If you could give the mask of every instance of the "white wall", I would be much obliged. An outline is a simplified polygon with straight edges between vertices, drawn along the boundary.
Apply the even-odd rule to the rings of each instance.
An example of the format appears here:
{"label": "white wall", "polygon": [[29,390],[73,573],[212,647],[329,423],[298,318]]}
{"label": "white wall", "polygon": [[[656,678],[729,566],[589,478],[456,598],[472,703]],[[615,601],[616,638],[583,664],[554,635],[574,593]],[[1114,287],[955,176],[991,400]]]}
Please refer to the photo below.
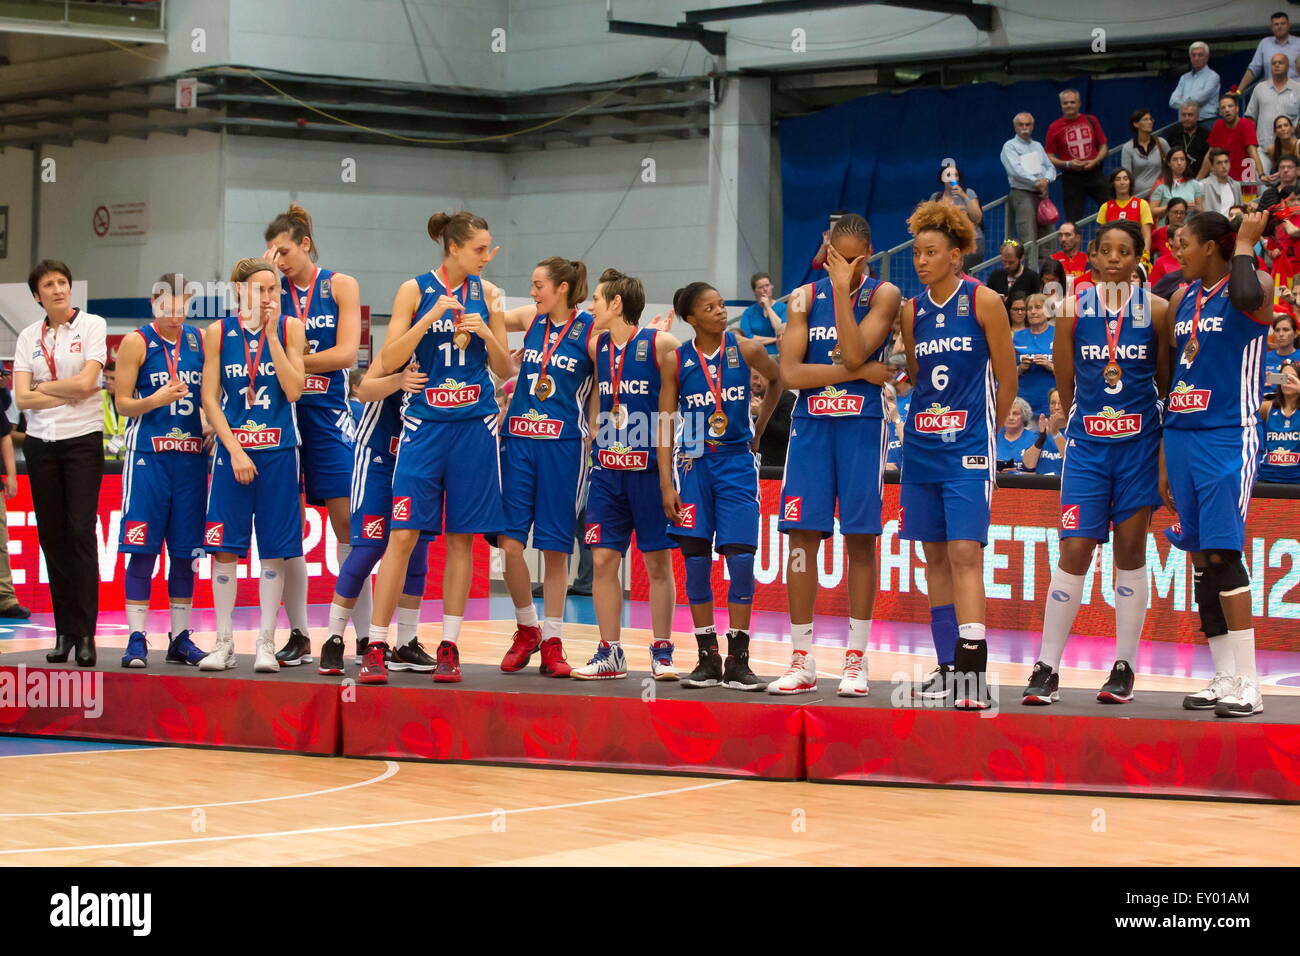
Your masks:
{"label": "white wall", "polygon": [[32,150],[10,149],[0,152],[0,205],[8,205],[8,256],[0,260],[0,283],[25,281],[32,265],[30,261],[32,187]]}

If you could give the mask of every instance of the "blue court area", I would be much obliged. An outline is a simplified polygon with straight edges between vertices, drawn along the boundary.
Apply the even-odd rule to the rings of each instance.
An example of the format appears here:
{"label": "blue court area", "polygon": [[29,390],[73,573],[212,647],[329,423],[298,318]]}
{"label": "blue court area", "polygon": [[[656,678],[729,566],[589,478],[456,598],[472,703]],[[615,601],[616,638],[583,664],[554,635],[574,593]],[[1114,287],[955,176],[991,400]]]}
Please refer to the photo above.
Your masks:
{"label": "blue court area", "polygon": [[153,745],[147,746],[110,742],[63,740],[44,737],[0,736],[0,758],[40,755],[93,752],[115,750],[140,750],[157,749]]}

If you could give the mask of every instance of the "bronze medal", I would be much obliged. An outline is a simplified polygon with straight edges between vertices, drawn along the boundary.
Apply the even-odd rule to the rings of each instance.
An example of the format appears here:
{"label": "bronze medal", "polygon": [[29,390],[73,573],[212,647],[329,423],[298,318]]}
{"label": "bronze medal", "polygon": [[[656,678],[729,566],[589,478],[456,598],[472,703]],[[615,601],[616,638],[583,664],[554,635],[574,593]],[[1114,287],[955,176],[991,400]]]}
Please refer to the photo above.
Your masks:
{"label": "bronze medal", "polygon": [[1186,365],[1190,365],[1194,360],[1199,351],[1200,346],[1196,338],[1191,338],[1186,344],[1183,351],[1183,359]]}
{"label": "bronze medal", "polygon": [[467,330],[457,330],[454,334],[453,339],[453,343],[457,349],[464,351],[468,348],[471,338],[471,333]]}
{"label": "bronze medal", "polygon": [[628,419],[628,415],[627,406],[620,404],[616,404],[612,407],[611,414],[612,423],[615,429],[622,430],[627,427]]}
{"label": "bronze medal", "polygon": [[709,417],[708,422],[710,433],[713,437],[720,437],[724,435],[727,429],[729,419],[725,412],[718,410]]}
{"label": "bronze medal", "polygon": [[841,347],[838,344],[831,353],[830,357],[833,364],[839,365],[843,365],[843,359]]}
{"label": "bronze medal", "polygon": [[534,388],[534,394],[537,399],[544,402],[554,392],[554,387],[551,378],[547,375],[542,375],[538,379]]}
{"label": "bronze medal", "polygon": [[1122,376],[1122,369],[1116,362],[1112,361],[1106,365],[1103,371],[1103,377],[1107,384],[1112,387],[1116,385],[1120,380]]}

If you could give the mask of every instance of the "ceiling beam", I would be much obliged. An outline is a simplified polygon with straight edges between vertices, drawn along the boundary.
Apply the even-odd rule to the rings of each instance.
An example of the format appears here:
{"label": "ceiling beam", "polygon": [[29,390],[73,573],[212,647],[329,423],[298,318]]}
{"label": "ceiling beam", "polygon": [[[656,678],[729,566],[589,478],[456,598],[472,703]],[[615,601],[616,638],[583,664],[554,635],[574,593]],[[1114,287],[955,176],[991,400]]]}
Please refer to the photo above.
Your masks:
{"label": "ceiling beam", "polygon": [[923,11],[965,16],[978,31],[989,32],[993,26],[992,7],[965,0],[771,0],[771,2],[749,3],[689,11],[684,14],[686,24],[699,24],[729,20],[795,14],[850,7],[882,5]]}

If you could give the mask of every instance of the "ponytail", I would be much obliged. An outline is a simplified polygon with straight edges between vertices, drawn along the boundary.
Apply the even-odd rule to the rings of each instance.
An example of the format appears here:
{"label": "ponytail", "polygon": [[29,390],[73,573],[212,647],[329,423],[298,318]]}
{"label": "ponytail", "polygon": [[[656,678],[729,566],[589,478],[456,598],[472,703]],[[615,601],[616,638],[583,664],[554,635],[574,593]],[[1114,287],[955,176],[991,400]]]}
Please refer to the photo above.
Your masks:
{"label": "ponytail", "polygon": [[562,283],[568,282],[567,306],[573,308],[586,299],[588,294],[587,266],[581,261],[573,261],[558,257],[551,257],[538,263],[538,268],[545,269],[552,284],[557,287]]}
{"label": "ponytail", "polygon": [[270,242],[283,233],[287,233],[293,242],[301,243],[304,238],[311,240],[308,250],[309,257],[314,263],[317,259],[317,247],[314,237],[311,217],[304,207],[295,202],[291,202],[287,210],[276,217],[267,227],[264,233],[265,241]]}

